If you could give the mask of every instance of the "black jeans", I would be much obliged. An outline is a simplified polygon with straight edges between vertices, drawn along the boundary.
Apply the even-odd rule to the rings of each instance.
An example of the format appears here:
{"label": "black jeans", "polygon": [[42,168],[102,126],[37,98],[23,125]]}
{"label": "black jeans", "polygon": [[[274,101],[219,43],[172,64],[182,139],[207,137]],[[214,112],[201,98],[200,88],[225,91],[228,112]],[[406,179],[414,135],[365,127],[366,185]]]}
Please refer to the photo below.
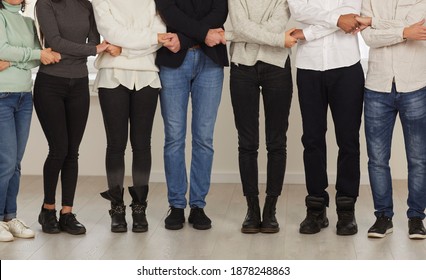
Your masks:
{"label": "black jeans", "polygon": [[154,117],[157,105],[159,89],[149,87],[144,87],[138,91],[129,89],[121,85],[113,89],[99,88],[99,98],[103,116],[107,140],[106,159],[106,168],[109,189],[118,186],[123,189],[124,174],[125,170],[124,155],[128,140],[129,128],[129,120],[130,122],[130,141],[132,148],[133,159],[132,170],[133,186],[146,186],[148,185],[151,168],[151,135]]}
{"label": "black jeans", "polygon": [[258,168],[259,128],[259,111],[260,96],[262,92],[265,116],[266,144],[267,154],[267,183],[266,194],[273,196],[279,196],[282,190],[286,163],[286,145],[287,139],[286,134],[288,127],[288,120],[292,97],[293,88],[290,61],[288,57],[284,68],[258,61],[254,66],[231,64],[230,85],[231,97],[236,127],[238,132],[239,167],[244,196],[255,196],[259,194],[258,185]]}
{"label": "black jeans", "polygon": [[49,204],[55,204],[56,191],[59,175],[61,172],[62,198],[62,206],[73,206],[78,174],[78,152],[86,125],[88,116],[90,99],[88,81],[88,77],[80,78],[64,78],[49,75],[39,72],[36,79],[34,87],[34,104],[37,115],[49,145],[49,152],[45,162],[43,171],[44,187],[44,203]]}
{"label": "black jeans", "polygon": [[303,125],[304,164],[307,189],[309,196],[324,197],[328,206],[329,197],[326,188],[328,188],[326,138],[328,105],[330,107],[335,128],[336,141],[339,148],[337,162],[337,177],[336,184],[337,196],[347,196],[356,198],[359,192],[360,174],[360,161],[359,132],[361,121],[364,87],[364,76],[361,64],[359,62],[351,66],[324,71],[317,71],[297,69],[297,80],[299,99]]}

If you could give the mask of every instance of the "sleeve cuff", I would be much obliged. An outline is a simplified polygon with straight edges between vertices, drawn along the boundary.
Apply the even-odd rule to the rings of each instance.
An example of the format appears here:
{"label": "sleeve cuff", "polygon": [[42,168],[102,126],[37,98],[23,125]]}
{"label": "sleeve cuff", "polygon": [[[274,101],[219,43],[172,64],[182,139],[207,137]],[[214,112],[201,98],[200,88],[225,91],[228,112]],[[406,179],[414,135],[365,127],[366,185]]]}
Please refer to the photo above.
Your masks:
{"label": "sleeve cuff", "polygon": [[233,41],[235,39],[234,32],[232,31],[225,31],[225,37],[226,41]]}
{"label": "sleeve cuff", "polygon": [[308,27],[309,28],[302,29],[304,36],[306,41],[310,41],[315,40],[315,37],[311,29]]}
{"label": "sleeve cuff", "polygon": [[331,26],[332,27],[337,27],[338,21],[340,17],[340,15],[338,14],[332,14],[330,17],[329,23]]}
{"label": "sleeve cuff", "polygon": [[157,45],[159,44],[158,41],[158,34],[156,33],[152,33],[151,35],[150,42],[151,46]]}
{"label": "sleeve cuff", "polygon": [[41,58],[41,50],[32,50],[31,56],[31,60],[40,60]]}

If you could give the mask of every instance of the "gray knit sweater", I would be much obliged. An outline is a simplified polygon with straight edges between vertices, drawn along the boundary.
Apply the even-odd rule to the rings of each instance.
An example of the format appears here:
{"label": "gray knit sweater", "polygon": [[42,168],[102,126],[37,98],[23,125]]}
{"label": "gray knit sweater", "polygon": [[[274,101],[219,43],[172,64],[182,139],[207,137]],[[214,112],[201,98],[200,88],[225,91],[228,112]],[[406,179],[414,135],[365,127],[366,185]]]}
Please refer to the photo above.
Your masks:
{"label": "gray knit sweater", "polygon": [[36,4],[36,12],[39,25],[45,40],[45,47],[49,47],[60,53],[62,58],[59,63],[46,65],[41,65],[39,71],[50,75],[67,78],[81,78],[88,75],[87,64],[87,57],[96,55],[96,45],[99,44],[100,36],[97,31],[92,9],[89,1],[86,6],[79,0],[64,0],[57,2],[50,0],[38,0]]}
{"label": "gray knit sweater", "polygon": [[244,65],[251,66],[260,61],[281,67],[284,67],[287,58],[291,50],[284,47],[286,26],[290,16],[287,0],[228,0],[229,11],[232,27],[232,31],[226,31],[225,36],[227,41],[231,41],[230,53],[231,55],[231,62]]}

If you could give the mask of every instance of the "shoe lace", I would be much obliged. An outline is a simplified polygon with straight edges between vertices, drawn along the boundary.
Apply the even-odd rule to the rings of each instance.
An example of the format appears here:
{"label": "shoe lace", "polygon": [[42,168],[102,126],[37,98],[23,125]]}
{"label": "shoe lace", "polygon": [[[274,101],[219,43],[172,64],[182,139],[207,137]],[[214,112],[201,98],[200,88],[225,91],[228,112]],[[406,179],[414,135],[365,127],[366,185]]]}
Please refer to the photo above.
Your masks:
{"label": "shoe lace", "polygon": [[413,218],[409,221],[411,221],[411,227],[415,229],[422,229],[423,227],[423,221],[421,219],[417,218]]}
{"label": "shoe lace", "polygon": [[24,230],[29,228],[24,222],[18,219],[14,219],[10,221],[9,222],[10,225],[9,228],[13,228],[18,231],[21,232],[25,231]]}

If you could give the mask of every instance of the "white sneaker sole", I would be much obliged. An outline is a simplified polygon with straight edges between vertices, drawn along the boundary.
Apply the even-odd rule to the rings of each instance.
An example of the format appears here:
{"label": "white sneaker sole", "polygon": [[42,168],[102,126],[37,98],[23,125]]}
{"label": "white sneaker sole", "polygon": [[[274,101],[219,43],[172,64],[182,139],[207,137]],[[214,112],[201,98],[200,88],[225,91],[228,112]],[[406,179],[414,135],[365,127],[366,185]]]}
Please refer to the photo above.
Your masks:
{"label": "white sneaker sole", "polygon": [[14,237],[12,236],[10,237],[0,237],[0,242],[9,242],[14,240]]}
{"label": "white sneaker sole", "polygon": [[426,235],[418,234],[409,234],[409,238],[412,239],[426,239]]}
{"label": "white sneaker sole", "polygon": [[30,239],[35,237],[35,234],[30,234],[32,235],[28,234],[13,234],[14,237],[26,239]]}
{"label": "white sneaker sole", "polygon": [[368,233],[368,237],[373,238],[382,238],[389,234],[393,232],[393,228],[389,228],[391,229],[387,229],[387,231],[383,234],[374,232]]}

